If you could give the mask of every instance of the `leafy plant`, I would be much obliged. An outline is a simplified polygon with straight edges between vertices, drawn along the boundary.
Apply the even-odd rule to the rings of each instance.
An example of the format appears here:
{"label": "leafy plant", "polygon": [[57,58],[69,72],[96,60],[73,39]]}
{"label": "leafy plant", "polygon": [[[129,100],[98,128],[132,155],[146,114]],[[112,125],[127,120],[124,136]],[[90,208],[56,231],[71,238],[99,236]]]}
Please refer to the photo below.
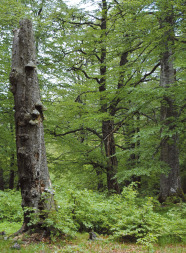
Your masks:
{"label": "leafy plant", "polygon": [[23,212],[21,206],[21,196],[20,192],[12,190],[8,190],[4,191],[0,191],[0,197],[1,201],[0,210],[0,221],[5,221],[3,220],[14,222],[21,222],[23,219]]}

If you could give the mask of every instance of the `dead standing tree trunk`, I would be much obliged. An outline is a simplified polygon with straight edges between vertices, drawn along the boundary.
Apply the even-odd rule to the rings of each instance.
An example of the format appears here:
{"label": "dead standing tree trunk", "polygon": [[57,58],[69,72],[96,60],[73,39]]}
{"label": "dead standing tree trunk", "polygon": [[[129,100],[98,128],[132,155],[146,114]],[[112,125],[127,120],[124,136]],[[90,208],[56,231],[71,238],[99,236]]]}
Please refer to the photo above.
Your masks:
{"label": "dead standing tree trunk", "polygon": [[[36,66],[36,57],[34,39],[31,20],[24,20],[20,21],[20,29],[16,29],[14,32],[14,36],[12,58],[12,67],[10,77],[11,89],[14,95],[15,109],[16,139],[18,168],[19,180],[22,197],[22,206],[24,210],[29,208],[33,211],[24,211],[24,221],[23,230],[28,230],[28,224],[30,220],[29,214],[33,212],[38,213],[43,220],[45,217],[42,211],[48,211],[54,208],[53,193],[47,165],[44,139],[43,122],[43,110],[44,108],[41,102]],[[39,224],[36,224],[36,227],[43,222],[40,220]]]}

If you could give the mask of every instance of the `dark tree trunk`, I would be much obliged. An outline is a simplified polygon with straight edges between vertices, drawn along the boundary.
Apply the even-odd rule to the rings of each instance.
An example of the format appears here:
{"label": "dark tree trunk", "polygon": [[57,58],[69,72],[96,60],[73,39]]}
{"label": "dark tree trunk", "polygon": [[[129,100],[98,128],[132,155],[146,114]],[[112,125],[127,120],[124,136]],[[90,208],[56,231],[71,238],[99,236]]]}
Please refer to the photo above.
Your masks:
{"label": "dark tree trunk", "polygon": [[118,184],[116,174],[117,176],[117,171],[118,163],[116,155],[115,144],[113,132],[114,128],[114,125],[112,120],[102,121],[102,126],[103,140],[106,154],[107,160],[107,165],[106,169],[107,173],[107,187],[109,191],[113,191],[117,193],[120,193],[120,189]]}
{"label": "dark tree trunk", "polygon": [[[105,150],[107,161],[106,174],[107,172],[107,185],[108,191],[113,191],[117,193],[120,193],[120,191],[116,176],[117,172],[117,158],[115,152],[115,145],[113,132],[113,121],[109,120],[103,120],[102,123],[102,133]],[[102,15],[101,28],[102,32],[101,39],[102,44],[101,51],[101,61],[100,74],[101,76],[99,89],[100,93],[101,111],[103,113],[107,112],[107,105],[105,101],[105,97],[104,93],[106,90],[106,74],[107,70],[106,65],[106,58],[107,54],[106,47],[106,39],[107,17],[107,2],[106,0],[102,0]]]}
{"label": "dark tree trunk", "polygon": [[[48,211],[54,208],[53,192],[48,170],[45,149],[43,125],[43,111],[44,107],[41,102],[36,65],[36,58],[34,40],[31,21],[27,20],[22,20],[20,23],[20,29],[16,29],[14,32],[14,36],[12,58],[12,68],[10,76],[11,89],[14,95],[15,109],[16,139],[19,182],[22,196],[22,205],[23,209],[30,208],[36,213],[41,214],[45,211]],[[28,229],[27,224],[30,222],[29,211],[24,212],[24,228]],[[45,202],[44,195],[47,199]]]}
{"label": "dark tree trunk", "polygon": [[[169,170],[168,174],[162,174],[160,180],[160,193],[159,198],[160,202],[164,202],[169,196],[180,196],[182,195],[180,175],[179,164],[178,136],[175,132],[175,124],[177,113],[174,98],[168,95],[163,97],[161,105],[161,112],[162,134],[165,131],[173,132],[172,136],[168,135],[164,136],[161,142],[161,154],[160,158],[163,163],[168,166]],[[168,3],[163,7],[162,11],[162,15],[160,23],[160,27],[167,30],[164,34],[162,43],[161,64],[160,86],[168,92],[169,87],[174,84],[176,80],[174,67],[173,66],[173,59],[174,37],[174,18],[172,6]]]}
{"label": "dark tree trunk", "polygon": [[0,168],[0,190],[4,191],[4,183],[3,170],[4,169]]}
{"label": "dark tree trunk", "polygon": [[102,177],[103,173],[101,169],[102,168],[95,167],[94,165],[94,169],[95,168],[98,180],[97,186],[97,190],[100,192],[101,192],[104,190],[103,177],[102,179],[103,175]]}
{"label": "dark tree trunk", "polygon": [[[107,175],[107,181],[108,189],[110,188],[110,184],[111,185],[115,186],[112,188],[118,193],[120,193],[120,190],[119,185],[116,178],[118,163],[116,155],[116,149],[114,135],[114,121],[112,120],[108,120],[103,122],[102,127],[103,138],[106,154],[106,156],[110,159],[108,160]],[[128,52],[124,52],[121,54],[120,65],[121,69],[119,75],[118,85],[116,94],[115,98],[111,102],[109,109],[109,112],[112,117],[114,117],[117,111],[117,106],[120,102],[121,100],[118,95],[119,91],[119,90],[123,88],[123,82],[125,74],[125,70],[123,68],[127,63]],[[104,111],[104,106],[103,108],[103,113]],[[104,76],[106,73],[104,74],[103,72]]]}

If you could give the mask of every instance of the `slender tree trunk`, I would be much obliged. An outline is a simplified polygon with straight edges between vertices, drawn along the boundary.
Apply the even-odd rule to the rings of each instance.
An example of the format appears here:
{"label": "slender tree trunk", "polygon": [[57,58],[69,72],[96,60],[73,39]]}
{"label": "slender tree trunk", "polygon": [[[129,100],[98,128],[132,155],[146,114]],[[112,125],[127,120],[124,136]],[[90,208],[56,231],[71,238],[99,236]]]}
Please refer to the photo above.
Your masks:
{"label": "slender tree trunk", "polygon": [[[116,176],[117,172],[118,163],[116,155],[116,149],[114,135],[114,121],[112,120],[108,120],[103,122],[102,133],[103,131],[103,138],[106,152],[106,156],[110,158],[108,161],[107,176],[107,180],[108,188],[110,187],[109,184],[112,185],[113,183],[114,187],[114,190],[118,193],[120,193],[120,191]],[[109,112],[112,117],[114,117],[117,111],[117,106],[121,100],[118,96],[119,90],[123,88],[124,77],[125,75],[125,71],[123,68],[127,63],[128,52],[124,52],[121,54],[120,65],[121,69],[119,74],[118,85],[116,95],[114,99],[111,103],[109,108]]]}
{"label": "slender tree trunk", "polygon": [[30,221],[30,212],[34,212],[40,214],[44,220],[43,211],[48,211],[54,208],[53,192],[48,170],[45,149],[43,125],[43,111],[44,107],[41,102],[36,65],[36,59],[34,39],[31,20],[24,20],[20,21],[20,29],[16,29],[14,32],[14,36],[12,58],[12,68],[10,76],[11,89],[14,95],[15,109],[16,139],[19,181],[22,197],[22,206],[24,210],[30,208],[33,210],[29,211],[24,211],[24,229],[28,229],[28,224]]}
{"label": "slender tree trunk", "polygon": [[[160,180],[160,193],[159,198],[160,202],[164,202],[169,196],[178,196],[182,195],[180,175],[179,164],[178,136],[175,132],[175,124],[177,113],[174,98],[169,95],[164,95],[161,105],[161,112],[162,134],[166,129],[166,131],[173,132],[173,134],[164,136],[161,142],[161,155],[160,159],[165,165],[169,167],[168,174],[162,174]],[[172,5],[167,2],[164,2],[162,13],[162,17],[160,23],[160,27],[166,30],[163,37],[162,46],[161,61],[161,65],[160,86],[165,89],[166,93],[168,94],[169,87],[174,84],[176,80],[174,67],[173,66],[173,59],[174,37],[174,18]]]}
{"label": "slender tree trunk", "polygon": [[97,189],[100,193],[101,192],[104,190],[103,175],[102,177],[103,174],[102,169],[98,167],[95,165],[94,167],[97,175],[98,181],[97,185]]}
{"label": "slender tree trunk", "polygon": [[120,193],[120,189],[118,184],[116,176],[117,174],[118,161],[117,160],[115,147],[114,134],[113,136],[114,125],[112,120],[107,120],[109,121],[103,121],[102,124],[102,129],[104,145],[107,159],[107,165],[106,169],[107,173],[107,187],[109,191],[115,191],[116,193]]}
{"label": "slender tree trunk", "polygon": [[[107,160],[107,166],[106,170],[107,176],[107,187],[109,191],[113,191],[119,193],[120,193],[120,191],[116,176],[117,172],[117,168],[118,164],[117,159],[115,152],[115,145],[113,132],[113,121],[111,120],[103,120],[102,123],[102,133],[105,150],[105,152]],[[106,90],[106,74],[107,70],[106,65],[106,58],[107,54],[106,47],[106,39],[107,17],[107,2],[106,0],[102,0],[102,12],[101,31],[102,29],[101,41],[102,45],[101,50],[101,61],[100,74],[101,76],[99,89],[100,93],[101,111],[103,113],[107,112],[107,105],[105,101],[105,97],[104,93]]]}

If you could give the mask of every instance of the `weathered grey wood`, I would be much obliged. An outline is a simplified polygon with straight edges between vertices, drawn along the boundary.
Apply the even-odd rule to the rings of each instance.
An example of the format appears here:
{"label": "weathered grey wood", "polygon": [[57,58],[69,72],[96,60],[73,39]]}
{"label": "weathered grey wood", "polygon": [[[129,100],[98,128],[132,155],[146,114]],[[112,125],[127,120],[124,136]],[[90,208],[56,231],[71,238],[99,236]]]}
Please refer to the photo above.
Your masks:
{"label": "weathered grey wood", "polygon": [[[22,197],[22,205],[23,209],[29,207],[34,208],[37,213],[43,210],[49,210],[54,207],[53,192],[48,170],[46,156],[43,125],[43,110],[44,108],[41,101],[37,74],[36,61],[36,56],[34,38],[32,27],[32,21],[25,19],[20,22],[20,29],[14,30],[14,37],[12,55],[12,67],[10,77],[11,89],[14,95],[15,109],[16,138],[19,179]],[[25,211],[24,220],[26,227],[30,219]],[[43,201],[42,199],[43,193],[48,193],[47,197],[49,201]]]}

